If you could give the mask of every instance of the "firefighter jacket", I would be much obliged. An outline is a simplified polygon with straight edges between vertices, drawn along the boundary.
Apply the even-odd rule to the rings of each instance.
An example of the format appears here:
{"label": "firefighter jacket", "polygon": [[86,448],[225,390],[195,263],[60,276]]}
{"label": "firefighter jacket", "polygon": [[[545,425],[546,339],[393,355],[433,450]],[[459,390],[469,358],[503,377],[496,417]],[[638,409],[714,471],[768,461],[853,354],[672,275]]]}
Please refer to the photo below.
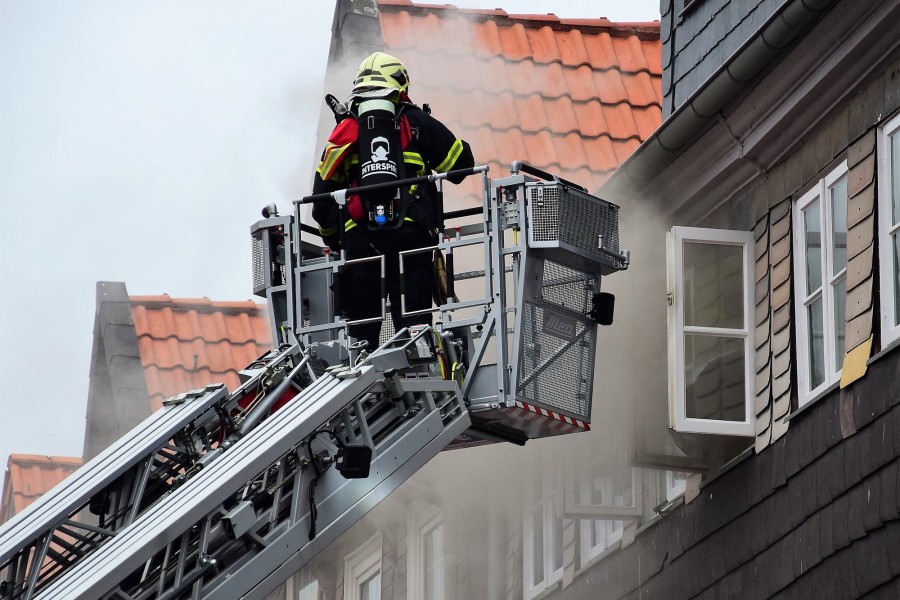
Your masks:
{"label": "firefighter jacket", "polygon": [[[402,103],[398,108],[398,119],[403,157],[404,178],[420,176],[435,172],[442,173],[474,166],[474,159],[469,144],[455,136],[445,125],[417,106],[409,103]],[[355,118],[345,118],[334,129],[323,152],[314,180],[313,193],[317,194],[350,188],[359,184],[359,157],[357,145],[358,127]],[[341,214],[340,208],[331,198],[314,202],[312,214],[326,243],[334,249],[338,249],[341,230],[345,233],[357,227],[364,219],[364,212],[359,196],[349,195],[345,215]],[[415,204],[415,210],[410,209],[406,221],[426,221],[423,226],[430,228],[438,223],[442,209],[437,203],[433,183],[410,190],[411,204]],[[452,183],[462,182],[463,176],[449,178]]]}

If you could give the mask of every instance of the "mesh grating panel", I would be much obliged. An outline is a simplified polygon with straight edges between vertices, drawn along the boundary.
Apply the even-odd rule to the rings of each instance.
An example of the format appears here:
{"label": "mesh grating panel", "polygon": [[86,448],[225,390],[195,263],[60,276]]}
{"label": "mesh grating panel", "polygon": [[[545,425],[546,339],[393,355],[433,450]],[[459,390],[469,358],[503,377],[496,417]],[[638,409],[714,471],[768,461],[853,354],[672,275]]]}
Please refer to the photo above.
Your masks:
{"label": "mesh grating panel", "polygon": [[558,240],[559,206],[559,186],[542,186],[529,187],[529,197],[531,201],[531,213],[532,217],[530,233],[534,241],[542,242],[547,241],[554,241]]}
{"label": "mesh grating panel", "polygon": [[587,420],[590,419],[592,377],[595,346],[594,328],[589,326],[584,319],[562,318],[573,328],[562,336],[553,333],[555,312],[536,304],[526,303],[523,314],[523,349],[520,360],[517,387],[517,395],[525,401],[538,406]]}
{"label": "mesh grating panel", "polygon": [[261,230],[252,233],[251,238],[251,259],[253,286],[253,290],[257,291],[265,287],[265,270],[262,234]]}
{"label": "mesh grating panel", "polygon": [[602,237],[603,248],[619,252],[618,215],[618,207],[598,198],[566,188],[560,184],[541,184],[527,186],[531,217],[530,234],[532,242],[562,242],[589,253],[600,254],[598,248]]}
{"label": "mesh grating panel", "polygon": [[589,313],[592,307],[592,300],[594,289],[594,275],[545,259],[542,283],[542,300],[572,310],[585,315]]}
{"label": "mesh grating panel", "polygon": [[[385,308],[385,318],[380,331],[379,340],[379,346],[384,344],[396,333],[391,312],[391,304],[387,300]],[[368,349],[371,352],[375,349]]]}
{"label": "mesh grating panel", "polygon": [[286,266],[283,259],[283,249],[279,245],[277,249],[271,248],[268,254],[266,250],[266,239],[272,243],[273,236],[270,229],[262,229],[251,233],[251,262],[253,282],[253,290],[255,294],[265,297],[265,290],[270,286],[276,286],[283,285],[286,281]]}

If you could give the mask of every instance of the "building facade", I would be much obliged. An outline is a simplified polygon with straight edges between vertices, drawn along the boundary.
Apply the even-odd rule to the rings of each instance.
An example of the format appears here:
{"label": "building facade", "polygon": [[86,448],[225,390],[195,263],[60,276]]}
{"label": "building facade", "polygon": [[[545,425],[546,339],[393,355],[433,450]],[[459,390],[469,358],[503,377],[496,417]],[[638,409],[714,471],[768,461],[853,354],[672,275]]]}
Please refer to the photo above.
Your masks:
{"label": "building facade", "polygon": [[[499,445],[444,452],[272,595],[303,600],[380,599],[896,598],[900,592],[900,229],[900,0],[662,0],[658,53],[634,51],[653,36],[648,27],[529,18],[388,0],[379,4],[380,16],[338,2],[329,85],[347,81],[360,56],[378,48],[408,57],[414,100],[460,94],[470,101],[468,110],[435,101],[436,115],[465,136],[495,171],[517,158],[585,184],[621,207],[621,240],[633,255],[629,271],[603,282],[619,298],[614,325],[600,331],[592,432],[518,447]],[[150,393],[151,370],[202,371],[189,335],[179,357],[153,348],[197,308],[160,298],[151,308],[169,309],[164,319],[136,318],[132,350],[111,351],[124,337],[105,327],[94,379],[123,403],[132,386],[114,357],[138,358]],[[444,53],[463,68],[447,79],[425,73]],[[254,312],[256,308],[211,306],[204,311]],[[101,319],[98,299],[98,322],[128,325],[128,315]],[[129,301],[123,289],[122,300],[132,312],[151,300]],[[587,66],[594,87],[572,77]],[[659,93],[648,94],[641,82],[662,81]],[[603,47],[612,48],[619,61],[604,62]],[[260,335],[247,329],[246,345]]]}
{"label": "building facade", "polygon": [[[900,337],[898,225],[900,189],[900,55],[893,29],[900,13],[898,2],[668,0],[661,3],[663,123],[598,191],[603,197],[622,206],[622,239],[633,251],[628,277],[610,278],[609,287],[620,299],[614,326],[601,332],[591,440],[538,441],[523,449],[492,448],[471,459],[461,456],[431,465],[394,502],[432,516],[432,529],[392,515],[390,502],[338,544],[317,568],[317,592],[328,598],[896,598],[900,593],[898,463]],[[437,577],[445,583],[436,589],[412,587]],[[368,547],[369,571],[354,568],[365,552]],[[435,538],[443,541],[442,558],[434,557]]]}
{"label": "building facade", "polygon": [[900,10],[897,2],[747,2],[702,0],[662,2],[664,123],[623,166],[600,193],[651,217],[656,229],[645,238],[650,259],[632,288],[624,329],[639,332],[643,344],[665,344],[669,351],[652,382],[629,381],[636,395],[653,399],[639,404],[647,421],[667,418],[676,448],[666,448],[646,425],[637,427],[635,463],[688,472],[686,494],[640,519],[633,536],[603,560],[582,570],[552,598],[895,598],[900,592],[900,567],[895,558],[900,532],[898,487],[898,312],[898,125],[900,56],[892,31]]}

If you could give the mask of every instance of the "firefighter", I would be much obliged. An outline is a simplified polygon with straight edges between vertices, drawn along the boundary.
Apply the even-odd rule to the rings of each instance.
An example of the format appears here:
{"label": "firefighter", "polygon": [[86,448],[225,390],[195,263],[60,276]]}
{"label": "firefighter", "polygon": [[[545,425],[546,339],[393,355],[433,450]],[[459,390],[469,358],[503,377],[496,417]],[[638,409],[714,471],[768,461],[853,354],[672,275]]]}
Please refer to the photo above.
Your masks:
{"label": "firefighter", "polygon": [[[313,194],[472,167],[474,160],[469,144],[458,138],[444,125],[410,100],[408,93],[409,77],[404,65],[397,59],[382,52],[374,52],[360,64],[349,101],[335,112],[338,123],[329,137],[314,179]],[[315,202],[312,213],[324,240],[333,251],[345,250],[347,259],[384,255],[387,290],[395,329],[432,322],[431,314],[402,317],[398,252],[435,245],[438,240],[443,208],[435,185],[429,182],[398,190],[388,189],[378,194],[350,195],[343,210],[331,198]],[[349,321],[381,316],[382,296],[380,266],[378,260],[344,267],[339,279],[340,309]],[[432,253],[405,255],[403,285],[406,312],[431,308],[434,286]],[[370,352],[378,347],[381,321],[350,326],[349,335],[367,343]],[[447,178],[458,184],[465,176]]]}

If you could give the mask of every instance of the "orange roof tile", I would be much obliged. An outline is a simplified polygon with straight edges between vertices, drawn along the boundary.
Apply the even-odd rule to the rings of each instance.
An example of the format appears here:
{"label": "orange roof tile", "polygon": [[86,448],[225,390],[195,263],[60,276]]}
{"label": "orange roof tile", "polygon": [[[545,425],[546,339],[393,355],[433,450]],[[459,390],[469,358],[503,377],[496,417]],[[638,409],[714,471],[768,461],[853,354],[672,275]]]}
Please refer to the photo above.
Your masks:
{"label": "orange roof tile", "polygon": [[272,337],[265,307],[251,301],[239,302],[220,302],[207,299],[174,299],[167,295],[157,296],[130,296],[134,324],[152,410],[159,409],[164,398],[212,383],[224,383],[231,391],[239,385],[238,371],[248,365],[272,346]]}
{"label": "orange roof tile", "polygon": [[45,493],[62,481],[82,465],[81,458],[22,454],[11,454],[8,460],[0,502],[0,523],[4,523],[27,507]]}
{"label": "orange roof tile", "polygon": [[[415,102],[431,104],[437,117],[461,137],[470,142],[477,162],[490,164],[495,177],[504,175],[513,160],[521,160],[596,190],[618,165],[661,123],[661,54],[658,22],[614,23],[606,19],[560,19],[554,15],[514,15],[500,9],[460,9],[451,4],[417,4],[407,0],[378,0],[384,48],[405,62],[411,77],[410,95]],[[478,186],[462,185],[465,192],[477,195]]]}

